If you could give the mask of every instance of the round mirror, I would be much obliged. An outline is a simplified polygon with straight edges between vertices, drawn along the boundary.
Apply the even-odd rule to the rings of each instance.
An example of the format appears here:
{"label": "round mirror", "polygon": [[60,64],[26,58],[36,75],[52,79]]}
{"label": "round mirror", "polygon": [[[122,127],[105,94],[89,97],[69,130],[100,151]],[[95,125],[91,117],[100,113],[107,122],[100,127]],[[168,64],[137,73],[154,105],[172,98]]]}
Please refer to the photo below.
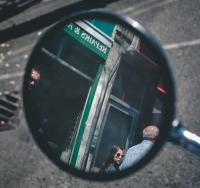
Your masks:
{"label": "round mirror", "polygon": [[29,60],[24,79],[23,94],[25,114],[30,129],[37,143],[42,150],[57,166],[66,171],[83,178],[97,180],[110,180],[125,176],[133,172],[145,164],[157,153],[167,137],[174,114],[174,88],[172,78],[165,55],[156,41],[143,27],[133,20],[102,10],[93,10],[75,14],[56,24],[45,33],[35,47]]}

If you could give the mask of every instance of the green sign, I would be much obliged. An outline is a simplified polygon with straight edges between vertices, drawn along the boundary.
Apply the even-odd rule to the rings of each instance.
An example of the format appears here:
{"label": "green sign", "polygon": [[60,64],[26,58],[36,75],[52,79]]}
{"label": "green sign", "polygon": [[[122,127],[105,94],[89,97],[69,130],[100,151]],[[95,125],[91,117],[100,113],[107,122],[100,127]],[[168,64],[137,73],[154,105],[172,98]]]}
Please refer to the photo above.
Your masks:
{"label": "green sign", "polygon": [[88,21],[103,32],[104,33],[110,37],[112,37],[112,34],[116,24],[115,23],[103,20],[95,19],[89,19]]}
{"label": "green sign", "polygon": [[97,39],[92,35],[87,32],[76,24],[74,23],[70,23],[64,27],[64,31],[77,40],[82,44],[87,47],[95,53],[99,55],[101,57],[106,60],[108,56],[110,49],[110,48]]}

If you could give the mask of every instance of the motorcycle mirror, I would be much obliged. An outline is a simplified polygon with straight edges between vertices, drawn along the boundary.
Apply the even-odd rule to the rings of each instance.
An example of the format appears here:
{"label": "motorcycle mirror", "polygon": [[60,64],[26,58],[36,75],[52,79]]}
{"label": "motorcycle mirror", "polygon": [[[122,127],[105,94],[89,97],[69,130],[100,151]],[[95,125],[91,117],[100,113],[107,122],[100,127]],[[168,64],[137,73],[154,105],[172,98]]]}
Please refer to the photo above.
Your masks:
{"label": "motorcycle mirror", "polygon": [[[131,19],[106,10],[98,9],[76,13],[67,17],[47,30],[35,47],[29,59],[26,69],[23,86],[23,99],[25,116],[32,135],[43,152],[61,169],[79,177],[92,180],[112,180],[126,176],[134,172],[149,162],[158,152],[169,136],[175,140],[180,134],[179,123],[173,123],[175,110],[175,96],[174,83],[166,55],[156,40],[143,26]],[[172,126],[175,131],[171,134]]]}

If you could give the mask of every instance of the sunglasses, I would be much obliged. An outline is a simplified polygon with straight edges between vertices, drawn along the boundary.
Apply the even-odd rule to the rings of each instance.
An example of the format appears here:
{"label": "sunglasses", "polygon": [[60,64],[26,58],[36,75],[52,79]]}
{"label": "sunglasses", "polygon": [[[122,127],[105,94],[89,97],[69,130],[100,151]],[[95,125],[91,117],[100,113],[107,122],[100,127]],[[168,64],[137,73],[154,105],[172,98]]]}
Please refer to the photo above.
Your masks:
{"label": "sunglasses", "polygon": [[124,157],[124,155],[120,153],[116,153],[115,156],[117,157],[121,157],[119,156]]}

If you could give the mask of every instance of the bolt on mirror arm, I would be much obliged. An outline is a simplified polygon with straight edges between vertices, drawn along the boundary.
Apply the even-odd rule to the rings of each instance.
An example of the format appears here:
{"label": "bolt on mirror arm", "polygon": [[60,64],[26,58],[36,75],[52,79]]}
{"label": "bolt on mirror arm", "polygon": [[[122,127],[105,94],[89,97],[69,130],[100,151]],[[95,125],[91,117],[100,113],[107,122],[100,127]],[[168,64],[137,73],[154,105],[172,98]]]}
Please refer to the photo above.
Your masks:
{"label": "bolt on mirror arm", "polygon": [[181,146],[185,149],[195,154],[200,157],[200,137],[195,134],[194,134],[190,132],[184,128],[183,129],[182,123],[178,120],[177,119],[172,122],[172,126],[170,134],[170,141]]}

